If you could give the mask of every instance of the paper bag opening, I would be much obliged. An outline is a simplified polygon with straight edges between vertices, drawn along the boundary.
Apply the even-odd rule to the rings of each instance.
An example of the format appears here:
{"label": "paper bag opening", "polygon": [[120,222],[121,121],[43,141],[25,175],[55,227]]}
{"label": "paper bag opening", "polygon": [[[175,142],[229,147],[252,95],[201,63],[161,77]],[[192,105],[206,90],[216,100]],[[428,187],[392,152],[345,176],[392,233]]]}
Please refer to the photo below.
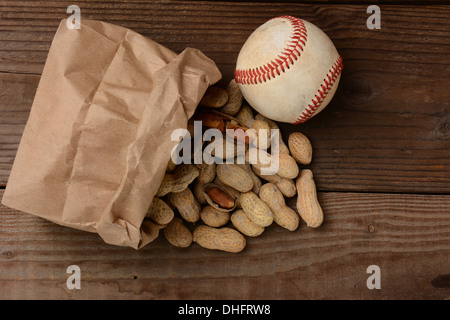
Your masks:
{"label": "paper bag opening", "polygon": [[106,243],[140,249],[158,236],[160,226],[143,219],[163,178],[172,150],[178,141],[170,141],[173,130],[187,127],[187,121],[193,114],[208,86],[220,80],[221,75],[214,62],[198,50],[188,48],[178,55],[161,45],[131,30],[104,22],[83,19],[80,29],[67,29],[66,20],[61,22],[52,43],[31,110],[18,150],[3,198],[3,205],[38,216],[62,225],[99,234]]}

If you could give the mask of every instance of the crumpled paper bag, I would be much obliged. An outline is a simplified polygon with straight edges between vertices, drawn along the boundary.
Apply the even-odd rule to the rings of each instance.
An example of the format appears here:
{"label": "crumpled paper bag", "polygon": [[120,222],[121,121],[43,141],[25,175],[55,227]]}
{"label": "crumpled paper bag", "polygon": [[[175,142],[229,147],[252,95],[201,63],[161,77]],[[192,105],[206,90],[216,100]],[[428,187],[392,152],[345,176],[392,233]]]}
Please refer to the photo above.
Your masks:
{"label": "crumpled paper bag", "polygon": [[178,142],[170,140],[172,130],[187,127],[187,121],[193,114],[208,86],[220,80],[221,75],[214,62],[196,49],[188,48],[178,55],[161,45],[129,29],[103,22],[83,19],[80,29],[68,30],[65,19],[61,22],[51,46],[29,117],[20,144],[4,195],[2,203],[6,206],[38,216],[62,225],[99,234],[106,243],[139,249],[156,238],[161,227],[144,218],[163,178],[172,150]]}

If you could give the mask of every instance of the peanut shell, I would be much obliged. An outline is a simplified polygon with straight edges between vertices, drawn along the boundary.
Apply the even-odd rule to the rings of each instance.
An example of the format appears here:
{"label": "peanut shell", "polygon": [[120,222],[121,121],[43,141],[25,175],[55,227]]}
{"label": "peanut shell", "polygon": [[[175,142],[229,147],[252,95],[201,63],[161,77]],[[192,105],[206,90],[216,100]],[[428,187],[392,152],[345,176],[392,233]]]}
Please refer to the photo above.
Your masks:
{"label": "peanut shell", "polygon": [[286,206],[285,200],[281,192],[276,185],[271,183],[267,183],[262,186],[260,192],[259,197],[268,205],[272,212],[274,216],[274,220],[278,225],[291,231],[293,231],[297,229],[299,225],[299,215],[295,211],[290,208]]}
{"label": "peanut shell", "polygon": [[272,134],[273,130],[278,130],[279,132],[279,152],[277,153],[284,153],[288,154],[290,153],[289,149],[285,143],[282,136],[281,132],[278,125],[277,126],[276,122],[268,118],[267,118],[260,114],[258,114],[255,116],[255,120],[263,120],[268,123],[269,126]]}
{"label": "peanut shell", "polygon": [[181,192],[175,193],[170,193],[170,199],[171,203],[176,207],[183,219],[189,222],[195,222],[200,219],[200,215],[201,207],[199,203],[189,188],[187,188]]}
{"label": "peanut shell", "polygon": [[226,90],[228,95],[228,100],[225,105],[221,107],[220,111],[226,114],[231,115],[236,115],[239,111],[242,105],[243,101],[243,96],[239,87],[235,80],[236,79],[232,79],[229,84]]}
{"label": "peanut shell", "polygon": [[216,168],[216,172],[217,176],[224,184],[229,186],[241,192],[245,192],[250,191],[253,187],[253,181],[250,175],[243,169],[236,164],[218,164]]}
{"label": "peanut shell", "polygon": [[216,164],[214,163],[210,164],[208,164],[201,169],[200,172],[200,173],[197,179],[200,183],[207,184],[213,181],[215,177],[216,171]]}
{"label": "peanut shell", "polygon": [[200,246],[208,249],[225,251],[227,252],[236,253],[242,251],[246,245],[246,241],[243,235],[236,230],[228,227],[216,228],[210,227],[205,225],[201,225],[196,227],[193,233],[193,241],[200,245]]}
{"label": "peanut shell", "polygon": [[272,212],[265,202],[262,201],[256,194],[251,191],[241,194],[240,201],[243,210],[251,221],[256,224],[262,227],[266,227],[272,224],[273,220],[273,214]]}
{"label": "peanut shell", "polygon": [[190,230],[185,226],[180,218],[174,217],[172,221],[164,228],[164,234],[168,242],[174,246],[181,247],[185,248],[190,246],[192,242],[193,236]]}
{"label": "peanut shell", "polygon": [[288,143],[289,147],[292,157],[299,163],[303,165],[307,165],[311,163],[312,159],[312,147],[311,143],[307,137],[301,133],[297,132],[289,134]]}
{"label": "peanut shell", "polygon": [[191,164],[182,164],[177,166],[173,174],[169,173],[165,174],[162,182],[157,192],[156,197],[161,197],[171,192],[180,192],[186,189],[191,182],[196,179],[199,175],[199,169],[195,165]]}
{"label": "peanut shell", "polygon": [[162,200],[160,198],[154,197],[152,201],[152,203],[146,215],[146,218],[148,218],[160,225],[165,225],[169,223],[173,218],[174,217],[174,213],[170,206],[168,205]]}
{"label": "peanut shell", "polygon": [[272,157],[274,157],[278,156],[279,166],[277,174],[282,177],[289,179],[294,179],[298,176],[299,172],[299,168],[295,159],[288,154],[284,154],[283,153],[276,155],[272,155]]}
{"label": "peanut shell", "polygon": [[208,205],[209,206],[205,206],[201,212],[201,220],[207,225],[213,227],[221,227],[225,225],[229,222],[230,218],[230,213],[226,212],[220,211]]}
{"label": "peanut shell", "polygon": [[229,212],[233,211],[236,207],[236,203],[235,198],[228,190],[216,184],[212,183],[204,186],[203,196],[208,204],[217,210],[223,212]]}
{"label": "peanut shell", "polygon": [[193,193],[198,202],[202,205],[206,203],[206,200],[204,194],[204,190],[205,184],[201,183],[197,180],[194,182]]}
{"label": "peanut shell", "polygon": [[230,219],[234,227],[243,234],[250,237],[254,237],[258,236],[264,232],[265,228],[258,225],[252,222],[248,217],[243,210],[235,210],[237,211],[233,212]]}
{"label": "peanut shell", "polygon": [[320,226],[323,222],[324,217],[322,209],[318,201],[316,187],[315,183],[313,179],[313,174],[311,170],[307,169],[302,170],[296,182],[298,192],[297,205],[297,209],[302,219],[306,222],[307,226],[312,228],[316,228]]}
{"label": "peanut shell", "polygon": [[233,198],[236,204],[236,208],[240,208],[240,204],[239,200],[241,193],[235,189],[226,185],[223,183],[216,177],[213,183],[219,187],[229,195]]}
{"label": "peanut shell", "polygon": [[250,137],[250,142],[251,140],[254,147],[261,149],[266,150],[270,147],[271,141],[271,131],[269,126],[267,122],[263,120],[254,120],[252,124],[251,129],[247,130],[247,133]]}
{"label": "peanut shell", "polygon": [[262,183],[260,179],[253,171],[250,164],[248,163],[244,163],[246,164],[237,164],[246,171],[251,177],[253,181],[253,187],[251,191],[252,191],[256,194],[259,194],[260,189],[262,185]]}
{"label": "peanut shell", "polygon": [[228,99],[228,95],[226,90],[221,88],[217,86],[210,86],[206,91],[200,102],[201,105],[212,108],[219,108],[223,106],[227,103]]}
{"label": "peanut shell", "polygon": [[290,179],[283,178],[276,174],[272,175],[262,175],[260,169],[252,165],[252,169],[255,174],[262,179],[272,183],[276,185],[280,190],[285,197],[289,198],[294,197],[297,193],[296,185],[294,180]]}
{"label": "peanut shell", "polygon": [[254,119],[253,113],[249,105],[245,102],[243,102],[243,103],[240,110],[236,116],[234,117],[238,120],[240,124],[248,128],[251,128],[253,123]]}

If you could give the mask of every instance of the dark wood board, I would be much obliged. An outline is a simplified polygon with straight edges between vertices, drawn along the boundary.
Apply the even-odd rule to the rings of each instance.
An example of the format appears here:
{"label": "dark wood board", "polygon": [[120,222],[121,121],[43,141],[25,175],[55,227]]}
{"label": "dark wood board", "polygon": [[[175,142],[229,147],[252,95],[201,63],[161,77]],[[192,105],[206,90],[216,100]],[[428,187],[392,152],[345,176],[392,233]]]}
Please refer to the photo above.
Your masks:
{"label": "dark wood board", "polygon": [[[319,189],[329,191],[362,191],[448,194],[450,190],[450,116],[449,112],[450,62],[450,26],[448,22],[450,6],[382,6],[382,30],[369,30],[366,26],[366,5],[313,5],[277,3],[179,2],[172,3],[142,2],[80,2],[83,18],[93,18],[119,24],[141,33],[178,52],[189,46],[199,48],[215,61],[224,75],[220,85],[225,85],[232,77],[235,60],[242,44],[256,27],[271,17],[284,14],[300,16],[318,25],[329,35],[344,58],[344,70],[337,94],[331,104],[320,114],[302,126],[281,125],[284,135],[297,130],[304,132],[313,142],[315,154],[311,167],[316,174]],[[0,185],[5,186],[15,153],[39,79],[53,35],[61,18],[68,16],[65,12],[68,2],[3,2],[0,5],[3,10],[0,28],[0,82],[5,91],[0,97],[0,132],[4,133],[0,139]]]}
{"label": "dark wood board", "polygon": [[[239,255],[204,249],[195,244],[186,249],[172,247],[162,235],[141,250],[107,245],[97,235],[60,226],[34,216],[0,206],[0,288],[0,299],[26,298],[31,299],[271,299],[450,299],[450,222],[448,215],[450,196],[340,193],[320,193],[319,198],[327,218],[319,229],[308,228],[303,222],[297,231],[289,232],[275,225],[269,227],[259,238],[247,238],[247,247]],[[81,271],[81,290],[69,290],[65,284],[69,275],[65,272],[69,265],[78,265]],[[372,265],[380,266],[381,273],[381,290],[368,290],[366,269]]]}

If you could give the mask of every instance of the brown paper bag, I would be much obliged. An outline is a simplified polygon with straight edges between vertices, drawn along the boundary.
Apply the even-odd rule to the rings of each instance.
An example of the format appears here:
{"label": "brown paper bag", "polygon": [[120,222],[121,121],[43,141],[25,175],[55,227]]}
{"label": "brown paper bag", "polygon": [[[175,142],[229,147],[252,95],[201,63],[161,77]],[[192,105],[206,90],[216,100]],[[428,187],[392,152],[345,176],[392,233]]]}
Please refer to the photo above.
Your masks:
{"label": "brown paper bag", "polygon": [[98,21],[82,20],[81,29],[68,30],[64,19],[58,29],[50,49],[28,121],[20,144],[3,199],[3,205],[36,215],[62,225],[97,233],[108,243],[139,249],[156,238],[160,227],[143,219],[161,182],[173,148],[178,143],[170,141],[171,134],[174,129],[187,127],[187,120],[191,117],[208,86],[220,80],[221,75],[215,64],[198,50],[189,48],[178,55],[166,48],[128,29]]}

